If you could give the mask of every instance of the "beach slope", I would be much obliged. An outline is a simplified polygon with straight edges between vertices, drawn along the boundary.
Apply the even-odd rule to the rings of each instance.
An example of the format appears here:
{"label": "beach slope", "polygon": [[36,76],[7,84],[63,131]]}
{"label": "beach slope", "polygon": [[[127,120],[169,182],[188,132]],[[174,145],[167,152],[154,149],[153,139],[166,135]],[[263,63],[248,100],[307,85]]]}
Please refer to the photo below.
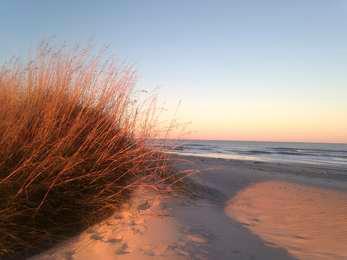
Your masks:
{"label": "beach slope", "polygon": [[173,156],[178,171],[192,171],[191,176],[187,177],[184,191],[179,193],[161,194],[148,190],[139,190],[128,203],[123,206],[122,210],[111,218],[87,230],[77,237],[53,249],[33,258],[34,259],[190,259],[340,259],[347,257],[345,246],[347,237],[346,221],[347,217],[347,180],[344,169],[300,164],[279,164],[264,162],[244,161],[191,157]]}

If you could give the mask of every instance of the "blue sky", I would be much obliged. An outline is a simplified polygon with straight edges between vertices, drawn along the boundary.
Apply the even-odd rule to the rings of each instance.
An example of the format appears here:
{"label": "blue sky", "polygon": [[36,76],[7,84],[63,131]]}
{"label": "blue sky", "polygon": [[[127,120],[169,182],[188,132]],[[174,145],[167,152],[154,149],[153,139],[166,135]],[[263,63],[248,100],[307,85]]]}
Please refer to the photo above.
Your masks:
{"label": "blue sky", "polygon": [[189,129],[193,138],[308,141],[347,142],[347,1],[341,0],[319,1],[246,1],[206,1],[202,0],[178,1],[153,0],[149,1],[11,1],[3,0],[0,9],[1,38],[0,45],[0,61],[15,55],[26,56],[41,40],[53,37],[55,42],[79,43],[83,44],[92,39],[96,46],[109,45],[110,51],[122,60],[135,65],[139,75],[138,87],[146,89],[159,88],[161,99],[172,113],[178,102],[182,100],[177,117],[182,122],[191,122]]}

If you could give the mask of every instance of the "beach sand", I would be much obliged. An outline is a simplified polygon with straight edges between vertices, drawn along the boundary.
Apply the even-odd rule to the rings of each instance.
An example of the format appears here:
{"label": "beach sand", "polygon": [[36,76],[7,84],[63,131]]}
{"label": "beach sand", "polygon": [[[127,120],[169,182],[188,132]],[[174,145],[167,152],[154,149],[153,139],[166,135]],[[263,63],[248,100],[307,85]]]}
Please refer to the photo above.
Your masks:
{"label": "beach sand", "polygon": [[347,183],[346,170],[342,169],[300,164],[282,164],[266,162],[245,161],[192,157],[173,156],[178,171],[193,171],[192,175],[186,179],[187,185],[186,192],[164,194],[145,189],[137,191],[129,202],[124,205],[121,211],[105,221],[87,230],[78,236],[32,259],[138,259],[347,259]]}

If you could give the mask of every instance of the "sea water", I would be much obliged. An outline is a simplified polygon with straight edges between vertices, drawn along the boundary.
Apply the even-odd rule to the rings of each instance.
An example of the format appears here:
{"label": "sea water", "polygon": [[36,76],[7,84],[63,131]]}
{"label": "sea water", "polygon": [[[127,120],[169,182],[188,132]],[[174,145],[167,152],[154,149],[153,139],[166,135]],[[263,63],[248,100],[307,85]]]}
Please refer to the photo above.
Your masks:
{"label": "sea water", "polygon": [[171,140],[166,142],[169,151],[184,155],[190,155],[207,157],[231,159],[252,160],[260,161],[289,162],[327,165],[347,168],[347,144],[308,143],[288,142],[267,142],[245,141],[222,141],[200,140]]}

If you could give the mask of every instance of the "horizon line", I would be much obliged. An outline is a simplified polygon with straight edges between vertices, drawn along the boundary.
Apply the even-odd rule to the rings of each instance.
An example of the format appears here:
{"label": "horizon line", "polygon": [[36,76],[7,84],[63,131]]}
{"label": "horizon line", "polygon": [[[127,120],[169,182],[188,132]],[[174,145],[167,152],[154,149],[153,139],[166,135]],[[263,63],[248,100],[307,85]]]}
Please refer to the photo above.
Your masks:
{"label": "horizon line", "polygon": [[298,143],[317,144],[328,144],[347,145],[347,142],[326,142],[308,141],[278,141],[260,140],[245,140],[227,139],[210,139],[192,138],[154,138],[157,139],[176,140],[177,141],[181,140],[194,141],[223,141],[242,142],[261,142],[280,143]]}

